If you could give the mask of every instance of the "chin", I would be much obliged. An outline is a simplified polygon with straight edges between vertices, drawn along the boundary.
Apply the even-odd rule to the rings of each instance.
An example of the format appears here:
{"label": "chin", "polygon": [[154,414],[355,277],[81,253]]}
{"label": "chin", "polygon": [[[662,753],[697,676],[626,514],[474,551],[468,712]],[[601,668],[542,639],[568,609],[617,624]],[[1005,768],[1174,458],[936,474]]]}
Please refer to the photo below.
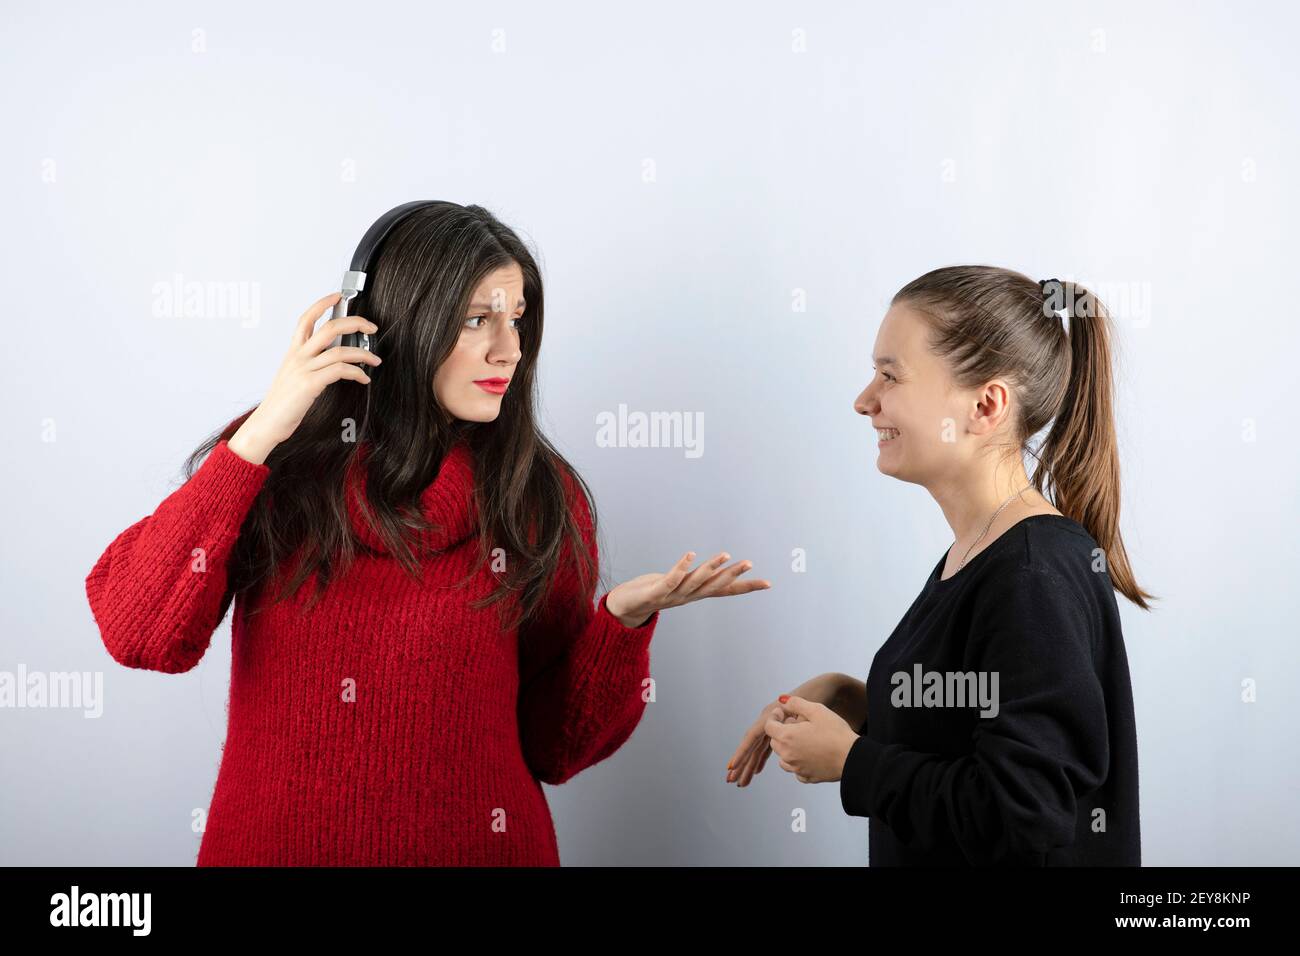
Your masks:
{"label": "chin", "polygon": [[895,479],[906,481],[910,480],[905,473],[901,473],[896,463],[885,465],[879,456],[877,459],[877,469],[882,474]]}
{"label": "chin", "polygon": [[500,415],[501,409],[501,402],[468,403],[466,407],[459,409],[454,412],[455,417],[463,421],[467,421],[483,423],[495,421]]}

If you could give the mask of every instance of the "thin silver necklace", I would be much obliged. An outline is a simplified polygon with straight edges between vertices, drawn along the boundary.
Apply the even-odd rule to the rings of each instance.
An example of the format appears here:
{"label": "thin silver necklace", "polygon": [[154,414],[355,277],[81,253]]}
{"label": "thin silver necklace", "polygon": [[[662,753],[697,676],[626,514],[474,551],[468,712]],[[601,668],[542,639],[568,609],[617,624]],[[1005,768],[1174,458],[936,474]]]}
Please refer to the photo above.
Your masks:
{"label": "thin silver necklace", "polygon": [[1026,485],[1025,487],[1014,493],[995,511],[983,530],[968,549],[957,570],[959,571],[963,568],[969,557],[971,551],[987,532],[998,515],[1011,501],[1024,491],[1028,489],[1032,485]]}

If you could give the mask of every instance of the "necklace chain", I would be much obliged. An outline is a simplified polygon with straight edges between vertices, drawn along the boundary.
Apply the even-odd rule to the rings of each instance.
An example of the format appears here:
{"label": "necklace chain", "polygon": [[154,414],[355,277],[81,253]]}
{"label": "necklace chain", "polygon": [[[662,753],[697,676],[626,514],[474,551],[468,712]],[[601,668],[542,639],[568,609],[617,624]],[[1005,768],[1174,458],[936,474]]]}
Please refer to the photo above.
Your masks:
{"label": "necklace chain", "polygon": [[1024,491],[1029,489],[1030,485],[1026,485],[1025,487],[1014,493],[1005,500],[993,514],[986,525],[983,530],[968,549],[957,570],[958,572],[963,568],[976,544],[982,539],[989,529],[996,518],[1007,505],[1020,494]]}

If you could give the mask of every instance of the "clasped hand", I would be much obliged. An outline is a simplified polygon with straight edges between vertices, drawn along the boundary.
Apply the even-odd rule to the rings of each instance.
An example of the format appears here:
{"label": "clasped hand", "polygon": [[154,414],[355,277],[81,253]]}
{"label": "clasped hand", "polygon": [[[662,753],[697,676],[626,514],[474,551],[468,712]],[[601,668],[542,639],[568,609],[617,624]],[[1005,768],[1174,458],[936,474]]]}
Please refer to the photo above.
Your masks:
{"label": "clasped hand", "polygon": [[839,781],[849,752],[859,736],[839,714],[824,704],[794,695],[782,695],[774,704],[767,707],[747,733],[728,766],[727,782],[744,786],[763,768],[773,751],[777,754],[780,768],[794,774],[801,783],[819,783]]}

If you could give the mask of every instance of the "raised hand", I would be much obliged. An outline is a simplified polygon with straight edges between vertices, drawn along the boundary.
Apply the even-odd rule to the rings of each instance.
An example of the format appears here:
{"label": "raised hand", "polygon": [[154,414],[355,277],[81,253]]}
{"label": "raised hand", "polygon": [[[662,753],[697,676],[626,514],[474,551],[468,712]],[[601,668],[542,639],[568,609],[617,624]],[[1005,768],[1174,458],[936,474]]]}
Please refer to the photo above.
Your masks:
{"label": "raised hand", "polygon": [[638,627],[657,611],[708,598],[738,595],[770,588],[772,582],[765,580],[738,581],[739,576],[752,568],[751,561],[740,561],[728,567],[722,567],[730,557],[725,551],[692,571],[690,567],[696,552],[689,552],[665,573],[648,573],[619,584],[610,591],[606,599],[606,607],[628,627]]}
{"label": "raised hand", "polygon": [[293,334],[290,347],[265,397],[227,443],[230,449],[245,459],[261,464],[275,447],[293,434],[314,402],[328,385],[344,378],[367,384],[372,380],[357,363],[380,364],[379,357],[362,348],[341,346],[326,348],[337,335],[361,331],[372,333],[379,328],[368,319],[354,315],[328,320],[313,332],[316,320],[337,302],[340,293],[335,292],[317,301],[300,316]]}

